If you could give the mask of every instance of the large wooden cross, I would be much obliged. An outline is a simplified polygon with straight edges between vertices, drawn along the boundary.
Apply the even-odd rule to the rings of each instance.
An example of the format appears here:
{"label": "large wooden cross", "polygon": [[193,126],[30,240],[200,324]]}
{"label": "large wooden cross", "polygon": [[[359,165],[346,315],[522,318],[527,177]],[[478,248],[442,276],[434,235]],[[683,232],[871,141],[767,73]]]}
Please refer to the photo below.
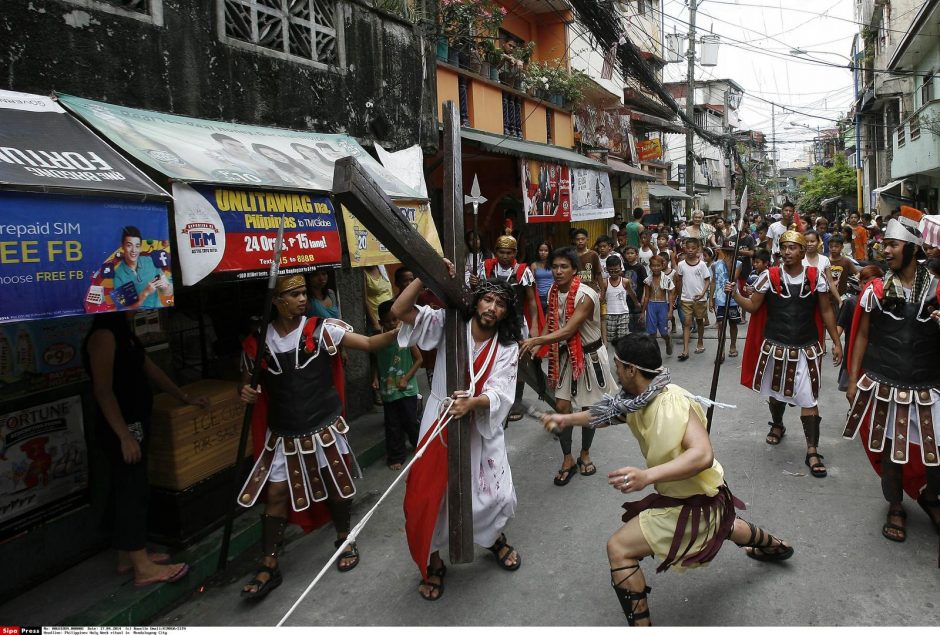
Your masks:
{"label": "large wooden cross", "polygon": [[[415,273],[431,291],[446,303],[448,307],[444,339],[441,344],[447,352],[447,393],[466,389],[465,381],[468,367],[468,358],[466,326],[457,309],[464,299],[464,274],[465,252],[463,214],[464,200],[463,196],[459,112],[455,104],[449,101],[444,104],[444,133],[443,144],[444,180],[443,223],[441,241],[444,254],[457,267],[457,278],[451,278],[441,258],[352,156],[336,161],[333,183],[333,199],[344,206],[400,261]],[[470,428],[463,420],[448,427],[448,499],[450,560],[454,563],[471,562],[473,555],[473,529],[471,503]]]}

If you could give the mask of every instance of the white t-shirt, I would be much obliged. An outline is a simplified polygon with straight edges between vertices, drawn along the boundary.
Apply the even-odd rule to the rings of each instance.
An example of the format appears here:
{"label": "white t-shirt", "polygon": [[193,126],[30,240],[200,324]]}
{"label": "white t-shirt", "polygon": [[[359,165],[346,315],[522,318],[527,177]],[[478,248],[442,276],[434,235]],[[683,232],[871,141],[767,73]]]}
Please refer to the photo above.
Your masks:
{"label": "white t-shirt", "polygon": [[772,240],[772,254],[776,254],[780,252],[779,238],[787,231],[787,225],[784,225],[782,221],[776,221],[768,227],[767,236]]}
{"label": "white t-shirt", "polygon": [[601,256],[598,254],[599,261],[600,261],[602,277],[604,279],[609,279],[609,274],[607,270],[607,260],[610,256],[615,254],[609,252],[608,256]]}
{"label": "white t-shirt", "polygon": [[608,315],[615,314],[619,315],[629,313],[629,309],[627,301],[628,295],[625,286],[623,277],[621,276],[619,283],[616,287],[610,280],[606,287],[606,309]]}
{"label": "white t-shirt", "polygon": [[[803,285],[805,277],[805,267],[800,273],[795,276],[790,276],[781,266],[781,286],[782,288],[788,285]],[[764,294],[770,289],[771,285],[769,274],[769,270],[765,270],[760,275],[754,285],[755,291],[758,293]],[[825,293],[829,290],[827,278],[820,273],[817,278],[816,289],[817,293]]]}
{"label": "white t-shirt", "polygon": [[695,266],[690,265],[684,260],[679,262],[676,271],[677,275],[681,276],[682,287],[681,292],[681,300],[686,301],[693,301],[694,296],[700,296],[705,292],[710,275],[709,268],[701,258]]}
{"label": "white t-shirt", "polygon": [[826,272],[831,269],[831,263],[830,259],[826,256],[822,254],[817,254],[817,263],[814,265],[808,261],[808,257],[804,256],[802,263],[803,267],[812,266],[816,266],[821,273]]}

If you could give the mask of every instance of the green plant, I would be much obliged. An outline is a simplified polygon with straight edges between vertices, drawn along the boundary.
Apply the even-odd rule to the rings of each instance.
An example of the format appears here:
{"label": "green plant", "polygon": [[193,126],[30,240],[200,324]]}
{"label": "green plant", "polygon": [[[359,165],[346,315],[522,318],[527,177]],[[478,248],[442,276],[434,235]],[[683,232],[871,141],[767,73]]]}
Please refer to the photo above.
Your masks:
{"label": "green plant", "polygon": [[850,167],[843,155],[837,153],[833,167],[826,167],[819,165],[813,166],[811,176],[800,178],[800,187],[802,193],[797,206],[801,209],[818,209],[823,199],[838,196],[855,197],[857,193],[857,184],[855,170]]}
{"label": "green plant", "polygon": [[497,4],[494,0],[442,0],[440,4],[440,24],[441,32],[449,41],[452,46],[460,50],[469,50],[477,39],[483,37],[491,37],[497,33],[506,15],[506,9]]}

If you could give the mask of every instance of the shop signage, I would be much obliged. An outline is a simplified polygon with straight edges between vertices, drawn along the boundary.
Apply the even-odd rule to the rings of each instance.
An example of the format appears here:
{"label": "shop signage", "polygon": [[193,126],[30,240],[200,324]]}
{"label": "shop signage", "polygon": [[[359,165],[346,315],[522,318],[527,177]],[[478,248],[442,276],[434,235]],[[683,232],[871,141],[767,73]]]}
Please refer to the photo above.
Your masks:
{"label": "shop signage", "polygon": [[0,184],[13,185],[26,189],[103,191],[125,193],[134,195],[166,197],[166,193],[77,120],[66,113],[56,101],[44,96],[0,90]]}
{"label": "shop signage", "polygon": [[90,327],[90,318],[82,316],[48,320],[25,321],[16,323],[0,324],[0,382],[3,386],[0,396],[0,401],[7,401],[40,391],[59,387],[83,381],[86,377],[81,361],[81,344]]}
{"label": "shop signage", "polygon": [[145,203],[86,197],[0,192],[0,301],[0,322],[6,322],[140,308],[162,308],[174,304],[167,208],[164,203]]}
{"label": "shop signage", "polygon": [[310,271],[320,266],[331,266],[341,262],[341,245],[332,202],[328,197],[308,193],[267,190],[252,190],[174,183],[175,235],[184,285],[193,285],[213,273],[216,278],[243,279],[268,276],[279,225],[282,218],[285,226],[281,266],[281,273],[300,273]]}
{"label": "shop signage", "polygon": [[[342,207],[347,246],[351,267],[359,267],[392,264],[399,262],[346,208]],[[429,204],[424,201],[394,201],[399,209],[408,219],[414,228],[443,257],[443,252],[438,234],[431,215]]]}
{"label": "shop signage", "polygon": [[61,102],[102,134],[140,161],[174,180],[235,185],[244,187],[304,190],[331,191],[335,160],[347,156],[354,156],[388,196],[402,198],[422,198],[419,194],[396,178],[393,173],[374,159],[349,135],[322,134],[198,119],[113,105],[61,94]]}
{"label": "shop signage", "polygon": [[526,223],[561,222],[571,221],[571,204],[570,167],[533,160],[520,160],[520,169],[522,176],[522,191]]}
{"label": "shop signage", "polygon": [[614,216],[614,203],[608,174],[596,170],[571,168],[571,199],[572,203],[571,220],[578,221],[610,218]]}
{"label": "shop signage", "polygon": [[82,404],[79,395],[33,406],[17,411],[0,414],[0,541],[8,539],[36,525],[81,506],[87,501],[88,481],[88,458],[83,429]]}
{"label": "shop signage", "polygon": [[661,158],[663,155],[661,141],[658,139],[637,140],[637,153],[640,161],[649,161]]}

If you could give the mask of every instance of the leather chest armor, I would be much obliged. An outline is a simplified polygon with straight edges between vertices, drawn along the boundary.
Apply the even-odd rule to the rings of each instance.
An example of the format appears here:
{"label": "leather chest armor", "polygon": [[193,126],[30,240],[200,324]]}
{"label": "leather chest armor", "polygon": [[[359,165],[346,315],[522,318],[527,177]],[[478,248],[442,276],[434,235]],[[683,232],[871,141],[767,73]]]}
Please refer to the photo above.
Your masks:
{"label": "leather chest armor", "polygon": [[[912,387],[930,387],[940,385],[940,329],[935,321],[929,318],[930,312],[937,308],[937,282],[935,278],[927,292],[927,300],[922,310],[920,304],[908,302],[892,306],[890,299],[885,306],[885,298],[881,302],[883,309],[875,308],[870,314],[869,341],[862,364],[863,369],[877,379],[894,384]],[[898,319],[885,312],[886,308],[892,312]]]}
{"label": "leather chest armor", "polygon": [[[301,342],[298,350],[285,353],[272,353],[266,348],[265,354],[268,370],[263,374],[262,384],[268,398],[268,427],[273,433],[288,437],[295,437],[309,434],[334,422],[342,413],[342,404],[334,383],[331,356],[321,348],[315,349],[313,353],[307,353]],[[314,342],[319,343],[321,323],[314,334]],[[270,372],[279,368],[284,372],[278,373]]]}
{"label": "leather chest armor", "polygon": [[805,297],[801,297],[801,292],[808,283],[804,277],[804,284],[781,284],[782,289],[788,290],[790,297],[782,297],[770,289],[765,296],[765,301],[768,305],[768,314],[764,332],[764,339],[787,346],[804,347],[817,342],[819,338],[816,323],[817,294],[814,292]]}

